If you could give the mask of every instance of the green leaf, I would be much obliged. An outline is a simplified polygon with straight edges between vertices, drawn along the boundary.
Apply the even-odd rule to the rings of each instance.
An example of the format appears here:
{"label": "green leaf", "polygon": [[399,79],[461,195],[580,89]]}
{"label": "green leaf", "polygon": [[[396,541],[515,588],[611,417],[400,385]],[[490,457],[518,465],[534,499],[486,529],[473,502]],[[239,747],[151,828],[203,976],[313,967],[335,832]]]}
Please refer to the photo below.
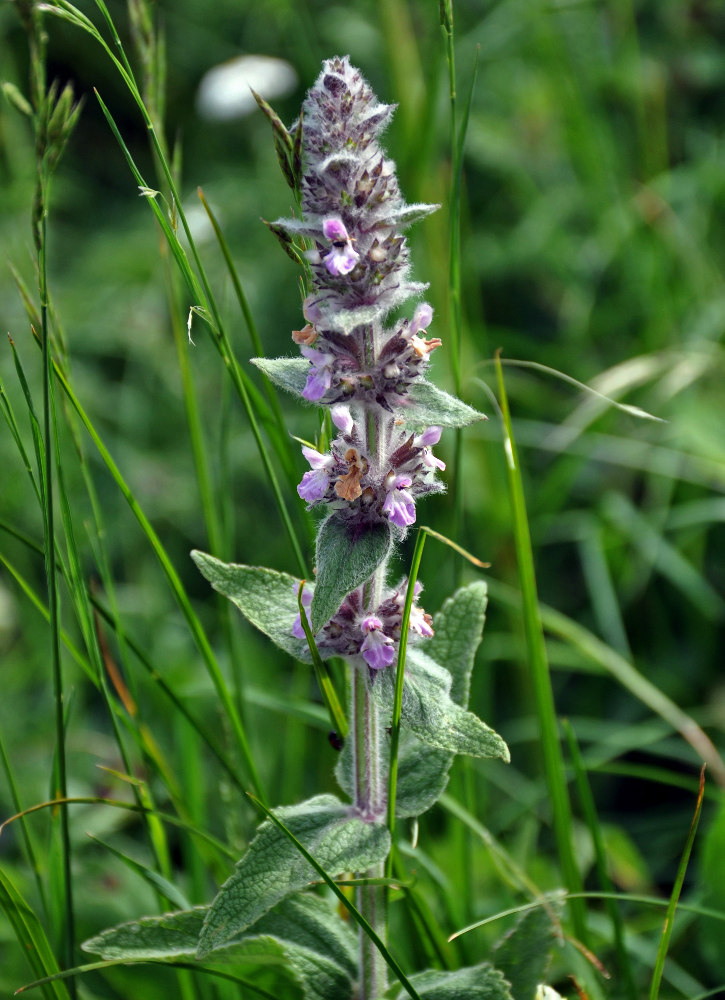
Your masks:
{"label": "green leaf", "polygon": [[411,384],[408,399],[403,401],[401,408],[407,426],[413,429],[424,428],[433,425],[453,427],[462,427],[487,418],[464,402],[440,389],[430,382],[421,379]]}
{"label": "green leaf", "polygon": [[492,959],[511,985],[511,990],[515,1000],[534,1000],[538,985],[545,982],[551,958],[551,951],[557,937],[557,926],[552,920],[552,909],[560,910],[561,906],[550,900],[546,907],[542,906],[528,911],[521,916],[512,930],[495,945],[491,955]]}
{"label": "green leaf", "polygon": [[260,357],[250,359],[253,364],[266,375],[276,386],[301,398],[310,368],[310,362],[305,358],[300,357],[271,359]]}
{"label": "green leaf", "polygon": [[[410,386],[407,398],[401,400],[401,414],[405,417],[406,425],[413,431],[434,425],[452,427],[461,427],[486,419],[485,415],[431,383],[421,379]],[[310,367],[306,358],[252,358],[251,363],[264,372],[276,386],[301,398]],[[361,307],[355,310],[342,310],[328,317],[330,323],[344,332],[349,333],[357,326],[370,321],[380,311],[373,307]]]}
{"label": "green leaf", "polygon": [[398,783],[396,799],[396,817],[403,819],[419,816],[434,805],[444,792],[448,782],[448,776],[455,754],[451,752],[427,745],[409,733],[402,733],[400,743],[398,765]]}
{"label": "green leaf", "polygon": [[[501,972],[488,963],[482,963],[476,966],[464,968],[451,972],[432,970],[425,971],[410,977],[410,981],[422,1000],[514,1000],[514,996]],[[393,994],[394,1000],[402,1000],[403,992],[398,990]]]}
{"label": "green leaf", "polygon": [[[198,944],[197,957],[203,958],[213,951],[228,944],[231,939],[246,929],[281,900],[300,889],[316,877],[315,871],[293,844],[272,822],[266,821],[231,876],[219,891],[206,917]],[[320,795],[302,804],[276,809],[275,813],[320,864],[331,873],[366,870],[386,857],[391,842],[385,825],[365,822],[357,817],[333,795]]]}
{"label": "green leaf", "polygon": [[434,617],[435,634],[425,645],[425,654],[452,673],[451,696],[455,702],[467,708],[470,686],[470,679],[477,650],[482,638],[488,599],[486,582],[476,581],[457,591],[445,601],[439,612]]}
{"label": "green leaf", "polygon": [[387,213],[376,218],[374,224],[379,227],[392,228],[405,228],[429,216],[440,208],[439,204],[416,203],[408,205],[404,205],[392,213]]}
{"label": "green leaf", "polygon": [[[287,967],[301,986],[306,1000],[334,1000],[352,993],[352,979],[356,973],[357,938],[321,897],[306,894],[289,898],[259,919],[245,932],[231,939],[227,945],[214,951],[209,960],[215,964],[281,964]],[[82,945],[83,950],[111,959],[170,961],[194,958],[204,919],[210,908],[206,906],[156,917],[147,917],[106,930]]]}
{"label": "green leaf", "polygon": [[288,574],[265,568],[225,563],[208,554],[195,550],[191,556],[202,574],[218,592],[229,598],[252,624],[271,639],[276,645],[297,659],[307,663],[311,661],[307,640],[296,638],[291,631],[298,612],[297,603],[297,592],[300,581]]}
{"label": "green leaf", "polygon": [[386,559],[391,547],[391,533],[389,523],[383,522],[359,528],[352,533],[346,523],[333,514],[322,523],[318,536],[316,551],[317,573],[315,590],[310,610],[310,621],[313,632],[318,632],[338,610],[344,598],[357,587],[367,581],[380,564]]}
{"label": "green leaf", "polygon": [[391,289],[386,292],[386,301],[384,306],[374,305],[345,308],[336,311],[326,310],[324,304],[319,304],[323,314],[322,326],[326,329],[331,328],[348,335],[359,325],[372,322],[377,318],[381,319],[398,305],[410,298],[422,294],[428,287],[427,283],[402,281],[395,289]]}
{"label": "green leaf", "polygon": [[322,217],[320,217],[319,222],[316,223],[310,219],[279,218],[273,221],[270,225],[293,236],[297,235],[320,240],[324,239],[322,228]]}
{"label": "green leaf", "polygon": [[[444,750],[479,757],[498,757],[507,762],[511,759],[505,742],[476,716],[455,703],[450,697],[452,679],[450,673],[418,650],[411,650],[407,657],[402,709],[402,720],[405,727],[425,744]],[[376,673],[372,688],[373,696],[383,708],[392,710],[394,691],[394,676],[391,670]]]}

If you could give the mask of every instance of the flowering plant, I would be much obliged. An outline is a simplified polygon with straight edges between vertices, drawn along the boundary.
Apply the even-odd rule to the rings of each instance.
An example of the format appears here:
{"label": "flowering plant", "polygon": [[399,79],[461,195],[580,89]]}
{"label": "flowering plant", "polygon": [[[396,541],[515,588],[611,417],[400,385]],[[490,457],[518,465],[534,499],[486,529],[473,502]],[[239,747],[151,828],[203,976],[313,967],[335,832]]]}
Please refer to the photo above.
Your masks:
{"label": "flowering plant", "polygon": [[[288,966],[308,1000],[375,1000],[384,996],[504,1000],[531,1000],[546,965],[546,947],[531,950],[531,922],[501,945],[495,961],[456,971],[430,971],[406,977],[387,945],[387,893],[404,871],[393,854],[396,820],[416,818],[440,798],[455,754],[509,759],[506,743],[467,708],[470,672],[483,627],[487,598],[485,585],[477,581],[455,592],[434,619],[419,604],[422,586],[408,578],[389,584],[387,571],[391,553],[417,519],[417,501],[444,488],[437,475],[446,466],[433,452],[444,426],[460,427],[482,416],[425,379],[430,356],[442,340],[426,336],[434,314],[427,302],[418,303],[411,316],[388,320],[393,310],[426,289],[409,278],[409,252],[402,230],[438,206],[404,204],[393,166],[378,143],[394,109],[378,102],[359,72],[344,58],[328,59],[306,99],[299,124],[288,131],[264,101],[286,178],[300,197],[301,218],[276,220],[270,227],[293,257],[305,260],[310,285],[302,307],[306,324],[292,334],[302,357],[253,360],[275,384],[330,413],[323,425],[336,435],[323,446],[302,446],[309,468],[296,489],[308,506],[325,512],[317,533],[315,585],[276,570],[225,563],[200,551],[192,554],[203,575],[279,647],[306,663],[342,656],[347,663],[347,715],[330,702],[336,725],[332,743],[342,750],[335,775],[349,801],[327,794],[271,811],[259,803],[268,818],[211,905],[115,927],[86,942],[85,949],[105,957],[195,958],[213,962],[275,959]],[[358,921],[357,935],[309,885],[322,877]],[[334,877],[352,872],[357,886],[355,905],[341,890]],[[388,986],[389,968],[400,985]]]}

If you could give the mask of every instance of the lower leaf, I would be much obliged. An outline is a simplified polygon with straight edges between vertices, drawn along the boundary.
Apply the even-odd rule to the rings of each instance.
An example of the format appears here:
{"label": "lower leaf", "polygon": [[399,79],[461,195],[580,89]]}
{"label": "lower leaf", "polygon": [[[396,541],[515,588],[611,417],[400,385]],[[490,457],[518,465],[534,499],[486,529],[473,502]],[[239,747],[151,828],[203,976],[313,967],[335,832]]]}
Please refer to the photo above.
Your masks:
{"label": "lower leaf", "polygon": [[[463,968],[453,972],[446,972],[431,970],[419,973],[409,978],[421,1000],[518,1000],[512,993],[509,985],[502,973],[488,963],[482,963],[476,966]],[[393,1000],[403,1000],[404,992],[398,989],[392,994]]]}
{"label": "lower leaf", "polygon": [[[317,877],[316,872],[278,827],[268,821],[260,826],[258,834],[237,866],[234,873],[221,888],[206,915],[198,941],[197,957],[203,958],[219,948],[225,947],[233,937],[244,931],[281,900],[302,888]],[[364,871],[386,858],[390,845],[389,831],[383,824],[364,822],[333,795],[320,795],[302,804],[277,809],[275,813],[320,864],[332,875],[349,871]]]}
{"label": "lower leaf", "polygon": [[[354,934],[337,916],[324,899],[307,894],[291,897],[267,913],[245,932],[231,939],[225,946],[214,951],[210,959],[214,964],[281,965],[289,971],[301,986],[305,1000],[345,1000],[351,996],[356,969],[357,940]],[[83,944],[83,950],[100,956],[105,960],[127,959],[131,961],[152,960],[159,961],[190,960],[195,957],[199,934],[210,907],[206,906],[156,917],[146,917],[108,929]]]}
{"label": "lower leaf", "polygon": [[550,899],[547,904],[524,913],[510,932],[496,944],[492,953],[492,958],[510,982],[515,1000],[535,1000],[538,985],[544,982],[551,957],[552,948],[560,929],[555,922],[562,905]]}

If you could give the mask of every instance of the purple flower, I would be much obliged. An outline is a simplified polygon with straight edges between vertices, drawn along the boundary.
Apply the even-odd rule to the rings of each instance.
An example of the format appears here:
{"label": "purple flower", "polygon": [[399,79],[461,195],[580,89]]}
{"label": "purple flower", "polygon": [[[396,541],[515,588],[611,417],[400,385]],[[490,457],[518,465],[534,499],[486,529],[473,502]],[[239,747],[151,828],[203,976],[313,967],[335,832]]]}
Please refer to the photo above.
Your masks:
{"label": "purple flower", "polygon": [[413,497],[405,488],[412,485],[411,477],[403,475],[395,475],[391,473],[386,477],[385,484],[387,494],[382,509],[392,522],[402,528],[406,528],[415,522],[416,518],[415,503]]}
{"label": "purple flower", "polygon": [[297,488],[299,496],[310,504],[314,504],[322,499],[326,493],[330,482],[329,469],[335,464],[332,456],[322,454],[315,449],[303,446],[302,451],[304,456],[310,464],[311,470],[305,473]]}
{"label": "purple flower", "polygon": [[[301,621],[301,614],[298,613],[292,628],[293,635],[297,638],[304,639],[306,638]],[[304,587],[301,599],[301,603],[307,612],[312,602],[313,596],[312,592]],[[298,591],[298,585],[294,585],[295,597]]]}
{"label": "purple flower", "polygon": [[334,356],[307,346],[301,346],[301,353],[310,360],[312,364],[302,396],[309,401],[315,402],[322,398],[331,384],[331,365],[334,360]]}
{"label": "purple flower", "polygon": [[363,657],[372,669],[381,669],[390,665],[395,658],[395,651],[393,641],[382,632],[383,622],[376,615],[368,615],[362,620],[360,627],[365,636],[360,648]]}
{"label": "purple flower", "polygon": [[425,330],[431,322],[433,317],[433,308],[427,303],[421,303],[416,308],[410,326],[409,331],[412,336],[416,335],[421,329]]}
{"label": "purple flower", "polygon": [[304,316],[308,323],[315,325],[321,321],[323,317],[322,312],[319,307],[319,300],[312,295],[308,295],[305,299],[302,307]]}
{"label": "purple flower", "polygon": [[409,629],[426,638],[434,636],[434,631],[431,624],[432,620],[431,616],[423,611],[423,609],[414,604],[411,608],[409,623]]}
{"label": "purple flower", "polygon": [[431,426],[424,431],[421,435],[415,437],[413,443],[414,447],[421,449],[421,455],[423,462],[428,468],[435,469],[445,470],[446,466],[444,462],[434,456],[429,446],[439,442],[441,434],[441,428],[437,426]]}
{"label": "purple flower", "polygon": [[332,249],[322,258],[329,273],[334,276],[340,276],[347,275],[355,267],[360,255],[353,249],[351,239],[344,224],[339,218],[333,217],[324,219],[322,227],[325,237],[332,241]]}
{"label": "purple flower", "polygon": [[354,426],[354,422],[349,407],[343,404],[339,404],[331,407],[331,418],[336,427],[346,436],[350,435]]}
{"label": "purple flower", "polygon": [[428,447],[437,444],[440,439],[442,431],[441,427],[437,426],[432,426],[424,430],[422,434],[418,436],[414,439],[414,447]]}

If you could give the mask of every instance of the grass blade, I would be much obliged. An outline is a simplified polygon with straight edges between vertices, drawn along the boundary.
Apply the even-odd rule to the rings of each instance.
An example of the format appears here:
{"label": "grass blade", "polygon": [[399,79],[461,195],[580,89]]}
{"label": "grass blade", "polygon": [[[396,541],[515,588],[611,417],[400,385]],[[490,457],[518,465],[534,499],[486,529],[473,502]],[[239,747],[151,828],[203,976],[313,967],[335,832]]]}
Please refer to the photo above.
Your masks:
{"label": "grass blade", "polygon": [[[0,903],[35,974],[47,977],[52,976],[59,971],[58,966],[45,933],[34,911],[19,893],[5,873],[0,868]],[[63,983],[53,982],[50,989],[45,991],[45,995],[56,1000],[69,1000],[69,994]]]}
{"label": "grass blade", "polygon": [[347,736],[348,730],[348,724],[328,670],[319,653],[315,641],[302,600],[305,580],[301,580],[298,590],[298,604],[301,624],[308,644],[317,680],[334,732],[344,740]]}
{"label": "grass blade", "polygon": [[314,868],[365,933],[375,945],[388,966],[398,979],[412,1000],[420,1000],[419,996],[401,968],[384,943],[355,905],[347,897],[338,886],[335,881],[315,859],[304,846],[276,815],[249,793],[246,795],[256,804],[269,820],[275,824],[294,845],[297,849]]}
{"label": "grass blade", "polygon": [[[596,869],[601,888],[605,892],[613,892],[614,887],[608,873],[605,846],[593,796],[585,767],[574,731],[568,720],[563,720],[562,724],[567,741],[576,779],[579,796],[594,848]],[[625,928],[619,909],[613,900],[607,899],[607,908],[611,922],[620,976],[630,1000],[638,1000],[637,988],[625,942]]]}
{"label": "grass blade", "polygon": [[[278,996],[270,993],[252,982],[219,969],[208,968],[197,962],[193,963],[185,962],[154,962],[148,959],[144,959],[134,962],[127,959],[116,959],[90,963],[57,973],[26,985],[15,991],[16,996],[47,985],[54,985],[67,978],[82,975],[89,972],[98,971],[114,967],[135,965],[153,965],[198,972],[243,986],[246,991],[265,1000],[279,1000]],[[67,991],[64,996],[68,996]]]}
{"label": "grass blade", "polygon": [[[557,847],[564,880],[571,893],[581,891],[581,881],[573,849],[572,815],[562,753],[558,733],[557,720],[538,599],[533,554],[522,479],[517,454],[500,358],[496,356],[496,368],[503,423],[505,454],[522,601],[523,621],[531,676],[540,729],[545,775],[551,803]],[[584,905],[577,900],[570,908],[576,935],[581,941],[586,942],[586,923]]]}
{"label": "grass blade", "polygon": [[414,591],[426,537],[426,529],[419,528],[406,587],[406,594],[401,623],[398,658],[396,669],[395,691],[391,726],[388,789],[387,825],[391,836],[391,849],[386,862],[386,874],[388,878],[392,877],[395,849],[395,810],[397,789],[398,759],[404,678],[410,615],[414,598]]}
{"label": "grass blade", "polygon": [[200,622],[193,609],[179,576],[154,529],[142,509],[70,385],[57,364],[54,371],[70,402],[92,440],[112,476],[136,518],[161,565],[173,594],[187,622],[221,702],[229,718],[251,781],[258,793],[262,795],[261,784],[242,721],[230,695],[215,656]]}
{"label": "grass blade", "polygon": [[130,857],[100,838],[91,834],[87,834],[91,840],[100,845],[110,852],[132,871],[137,874],[145,881],[172,906],[182,910],[191,909],[191,904],[177,887],[167,879],[143,864]]}
{"label": "grass blade", "polygon": [[[202,280],[201,286],[191,268],[185,252],[168,220],[157,203],[157,192],[147,186],[137,167],[110,112],[96,92],[98,101],[112,131],[123,152],[141,190],[145,194],[183,276],[193,302],[200,304],[193,311],[201,311],[212,334],[212,340],[224,363],[244,408],[267,477],[302,576],[306,575],[304,557],[272,464],[263,441],[254,409],[262,411],[266,408],[257,389],[243,370],[233,353],[218,310],[199,258],[192,235],[180,204],[172,176],[157,141],[155,148],[172,191],[174,207],[181,220]],[[152,123],[145,112],[150,135],[155,136]]]}
{"label": "grass blade", "polygon": [[669,944],[673,929],[675,915],[690,856],[694,842],[701,813],[704,796],[705,778],[705,765],[703,765],[700,775],[700,783],[694,816],[680,862],[668,906],[649,993],[649,1000],[658,1000],[661,981]]}
{"label": "grass blade", "polygon": [[[725,763],[713,742],[696,721],[619,654],[587,629],[560,612],[545,605],[539,605],[542,623],[548,632],[570,643],[589,659],[598,664],[654,712],[667,721],[693,748],[701,759],[706,762],[720,788],[725,788]],[[489,589],[496,599],[514,607],[522,607],[522,597],[502,582],[488,578]]]}

